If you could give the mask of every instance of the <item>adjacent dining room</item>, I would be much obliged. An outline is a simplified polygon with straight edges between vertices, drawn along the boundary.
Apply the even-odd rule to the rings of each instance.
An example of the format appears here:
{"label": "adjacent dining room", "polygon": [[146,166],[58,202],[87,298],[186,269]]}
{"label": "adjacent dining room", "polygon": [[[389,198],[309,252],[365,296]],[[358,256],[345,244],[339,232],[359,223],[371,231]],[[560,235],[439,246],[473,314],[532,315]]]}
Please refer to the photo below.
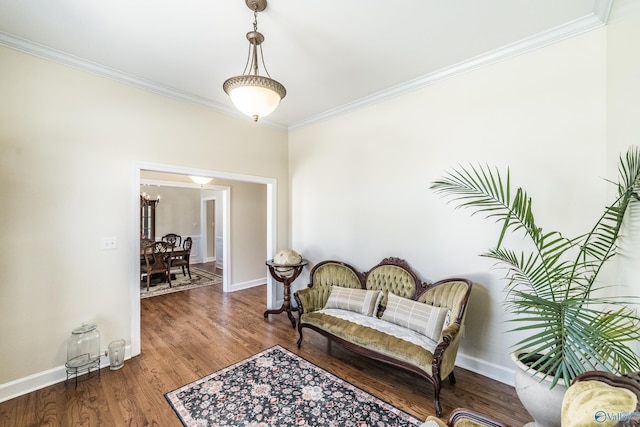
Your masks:
{"label": "adjacent dining room", "polygon": [[188,177],[174,174],[149,174],[149,178],[141,178],[140,195],[140,297],[145,298],[209,285],[221,285],[223,280],[223,249],[222,227],[215,226],[222,223],[220,205],[220,190],[218,186],[190,183]]}
{"label": "adjacent dining room", "polygon": [[223,286],[225,293],[266,283],[266,271],[264,263],[267,258],[267,189],[265,184],[233,179],[215,178],[206,183],[195,182],[193,177],[181,173],[140,170],[139,234],[140,296],[144,298],[210,285]]}

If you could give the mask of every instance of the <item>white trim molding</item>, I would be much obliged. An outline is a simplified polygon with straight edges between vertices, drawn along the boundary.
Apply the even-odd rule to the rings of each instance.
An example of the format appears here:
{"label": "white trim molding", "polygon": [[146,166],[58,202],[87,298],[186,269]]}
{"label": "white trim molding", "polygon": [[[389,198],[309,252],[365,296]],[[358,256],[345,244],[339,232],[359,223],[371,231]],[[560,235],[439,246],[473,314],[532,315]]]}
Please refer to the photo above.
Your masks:
{"label": "white trim molding", "polygon": [[476,373],[511,386],[514,386],[515,370],[506,368],[506,367],[489,362],[485,360],[474,357],[458,352],[455,365]]}
{"label": "white trim molding", "polygon": [[289,125],[288,129],[296,129],[337,116],[405,94],[445,80],[498,62],[578,35],[604,26],[606,22],[599,15],[608,16],[611,6],[612,0],[597,0],[597,12],[583,17],[536,35],[505,46],[464,61],[373,94]]}
{"label": "white trim molding", "polygon": [[[470,59],[384,90],[291,124],[287,126],[261,119],[262,124],[281,129],[296,129],[404,94],[444,80],[550,44],[602,27],[607,24],[614,0],[595,0],[593,12],[584,16],[536,35],[502,47]],[[0,31],[0,44],[20,51],[74,68],[108,78],[155,93],[171,97],[210,108],[224,114],[246,118],[231,106],[221,104],[206,98],[136,76],[56,50],[9,33]]]}
{"label": "white trim molding", "polygon": [[[20,396],[67,380],[66,367],[62,365],[57,367],[14,380],[0,385],[0,403]],[[110,366],[110,364],[108,356],[101,356],[100,361],[100,369]],[[131,348],[128,344],[125,348],[125,361],[131,358]],[[91,373],[91,377],[98,377],[98,371],[94,369]],[[75,381],[75,377],[70,377],[69,381]]]}

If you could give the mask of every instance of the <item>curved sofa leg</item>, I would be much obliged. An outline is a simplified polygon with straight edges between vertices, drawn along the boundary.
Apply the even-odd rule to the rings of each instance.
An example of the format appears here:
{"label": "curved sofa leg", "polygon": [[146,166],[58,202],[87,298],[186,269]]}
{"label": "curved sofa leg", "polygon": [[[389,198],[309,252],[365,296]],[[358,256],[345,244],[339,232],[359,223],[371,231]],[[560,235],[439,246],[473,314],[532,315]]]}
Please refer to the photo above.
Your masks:
{"label": "curved sofa leg", "polygon": [[439,379],[435,379],[434,384],[433,382],[434,388],[434,406],[436,414],[437,417],[441,417],[442,413],[442,408],[440,402],[439,397],[441,386],[441,382]]}
{"label": "curved sofa leg", "polygon": [[449,379],[450,384],[455,384],[456,382],[455,376],[453,370],[449,375],[448,377]]}
{"label": "curved sofa leg", "polygon": [[297,341],[297,347],[300,349],[303,338],[302,330],[300,327],[298,331],[299,333],[299,339]]}

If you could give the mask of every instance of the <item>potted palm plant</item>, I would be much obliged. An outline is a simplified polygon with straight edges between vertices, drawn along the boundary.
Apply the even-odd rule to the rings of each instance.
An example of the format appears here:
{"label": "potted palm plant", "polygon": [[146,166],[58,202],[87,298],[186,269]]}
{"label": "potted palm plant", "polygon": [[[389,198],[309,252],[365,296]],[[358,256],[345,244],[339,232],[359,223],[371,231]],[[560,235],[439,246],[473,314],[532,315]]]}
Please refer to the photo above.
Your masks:
{"label": "potted palm plant", "polygon": [[[514,345],[516,359],[524,363],[528,372],[548,381],[548,388],[552,389],[557,385],[569,386],[575,376],[589,370],[603,370],[622,374],[640,369],[638,357],[632,346],[640,339],[640,318],[629,305],[633,297],[607,296],[598,277],[605,263],[615,255],[622,225],[632,205],[640,202],[640,149],[632,146],[626,154],[620,156],[616,199],[606,207],[591,229],[576,237],[569,238],[557,231],[546,231],[537,224],[534,216],[531,198],[523,188],[514,189],[509,171],[502,173],[496,168],[485,166],[458,167],[432,183],[431,188],[438,194],[450,197],[459,207],[468,209],[500,224],[501,230],[496,245],[481,255],[497,261],[497,266],[506,269],[506,291],[505,306],[515,324],[512,330],[525,336]],[[530,250],[513,250],[505,247],[505,238],[509,233],[522,234],[531,242]]]}

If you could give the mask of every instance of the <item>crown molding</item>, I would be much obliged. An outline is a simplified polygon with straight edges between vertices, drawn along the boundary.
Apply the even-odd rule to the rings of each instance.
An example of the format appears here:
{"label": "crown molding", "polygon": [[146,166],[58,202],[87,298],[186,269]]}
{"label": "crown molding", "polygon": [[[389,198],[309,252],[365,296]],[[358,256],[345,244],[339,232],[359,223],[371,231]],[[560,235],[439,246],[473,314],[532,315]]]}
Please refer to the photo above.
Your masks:
{"label": "crown molding", "polygon": [[[241,114],[236,110],[203,97],[149,80],[112,68],[42,45],[6,32],[0,31],[0,45],[67,66],[78,70],[87,72],[157,94],[170,97],[209,108],[220,113],[246,119],[246,116]],[[273,127],[286,130],[285,126],[263,119],[259,123]]]}
{"label": "crown molding", "polygon": [[494,50],[423,76],[327,111],[289,125],[289,130],[300,128],[361,108],[387,100],[437,83],[442,81],[498,62],[602,27],[607,23],[600,16],[607,18],[609,13],[612,0],[597,1],[599,14],[595,13],[590,14],[544,32]]}
{"label": "crown molding", "polygon": [[[264,125],[280,129],[291,130],[303,127],[411,92],[439,82],[551,44],[603,27],[610,17],[613,0],[595,0],[594,12],[572,21],[544,32],[489,52],[373,94],[293,123],[288,126],[265,120],[259,122]],[[158,94],[171,97],[212,109],[220,113],[244,119],[247,118],[234,109],[205,98],[142,78],[47,47],[5,32],[0,31],[0,44],[42,58],[117,81],[138,88]]]}

